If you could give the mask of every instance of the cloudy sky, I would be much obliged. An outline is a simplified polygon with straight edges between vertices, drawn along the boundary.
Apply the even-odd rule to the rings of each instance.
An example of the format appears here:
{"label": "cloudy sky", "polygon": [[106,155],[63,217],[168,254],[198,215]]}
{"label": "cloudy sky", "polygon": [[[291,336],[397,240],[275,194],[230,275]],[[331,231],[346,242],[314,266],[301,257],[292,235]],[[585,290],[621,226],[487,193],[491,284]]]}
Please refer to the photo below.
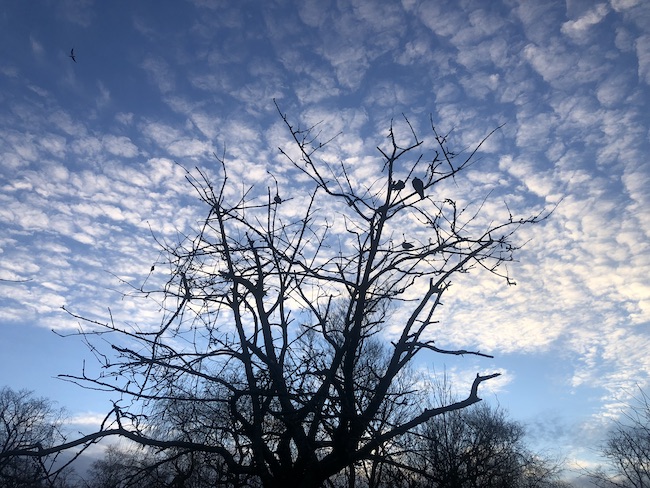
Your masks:
{"label": "cloudy sky", "polygon": [[46,0],[0,3],[0,347],[0,385],[33,389],[67,407],[80,424],[110,408],[109,398],[54,379],[58,373],[77,373],[94,359],[78,340],[55,335],[73,330],[77,322],[60,307],[103,320],[111,312],[116,319],[144,324],[159,321],[157,306],[121,298],[125,283],[164,280],[165,268],[148,273],[161,256],[154,237],[172,242],[206,214],[184,178],[183,166],[214,167],[213,152],[225,154],[235,182],[251,184],[264,193],[269,185],[267,169],[278,175],[279,186],[288,193],[296,180],[278,150],[290,141],[273,103],[274,98],[291,119],[305,124],[320,122],[323,135],[340,135],[328,149],[359,178],[378,157],[376,146],[384,142],[390,120],[407,116],[424,141],[431,142],[430,119],[462,149],[472,146],[498,125],[505,124],[484,146],[480,160],[457,186],[460,199],[491,197],[488,209],[507,208],[523,212],[559,204],[549,221],[523,230],[518,239],[526,245],[508,271],[518,284],[512,287],[483,274],[457,281],[446,301],[436,339],[444,344],[478,348],[497,357],[492,361],[431,359],[436,370],[446,369],[462,389],[479,369],[505,373],[485,396],[507,408],[513,418],[528,423],[532,438],[541,446],[562,446],[561,453],[572,461],[588,459],[608,420],[616,416],[637,386],[650,388],[650,117],[650,4],[642,0],[370,1],[129,1]]}

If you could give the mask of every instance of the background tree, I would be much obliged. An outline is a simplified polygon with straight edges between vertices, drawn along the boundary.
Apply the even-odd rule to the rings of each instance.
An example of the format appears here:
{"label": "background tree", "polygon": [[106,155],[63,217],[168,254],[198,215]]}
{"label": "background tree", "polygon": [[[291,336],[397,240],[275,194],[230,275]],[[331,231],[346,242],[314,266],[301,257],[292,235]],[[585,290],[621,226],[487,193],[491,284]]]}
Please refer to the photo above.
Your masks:
{"label": "background tree", "polygon": [[527,488],[556,486],[558,482],[558,466],[530,451],[525,444],[525,430],[522,425],[507,418],[504,411],[486,404],[477,404],[465,410],[447,412],[428,421],[417,430],[418,446],[412,451],[410,463],[417,467],[423,478],[422,486],[430,486],[438,488]]}
{"label": "background tree", "polygon": [[197,483],[196,476],[192,476],[189,471],[186,460],[181,457],[172,460],[166,457],[161,458],[154,450],[131,446],[130,448],[111,445],[105,450],[104,457],[93,462],[81,486],[85,488],[131,488],[136,487],[161,488],[190,487],[194,488],[214,486],[208,483]]}
{"label": "background tree", "polygon": [[129,448],[113,446],[107,448],[102,458],[94,461],[79,488],[130,488],[139,487],[162,488],[208,488],[218,486],[234,486],[221,477],[218,468],[218,459],[216,465],[214,458],[201,452],[185,453],[177,452],[177,456],[173,456],[168,453],[162,454],[155,449],[145,447]]}
{"label": "background tree", "polygon": [[[525,441],[525,430],[524,425],[509,419],[504,409],[481,403],[465,409],[449,411],[430,419],[413,430],[383,455],[365,462],[362,469],[358,469],[357,485],[370,488],[397,487],[422,488],[426,487],[435,488],[552,488],[564,486],[559,479],[560,465],[535,453],[528,448]],[[430,396],[439,405],[453,403],[449,385],[445,380],[438,380],[430,389]],[[337,486],[347,486],[341,478]]]}
{"label": "background tree", "polygon": [[130,452],[125,449],[121,449],[113,445],[107,447],[102,458],[93,462],[84,478],[86,479],[83,484],[85,488],[122,488],[142,483],[142,486],[156,486],[155,482],[144,467],[154,463],[143,460],[145,455],[139,456],[137,452]]}
{"label": "background tree", "polygon": [[650,400],[644,391],[640,390],[639,394],[630,405],[628,410],[622,420],[616,422],[614,427],[608,433],[606,442],[601,449],[601,453],[608,462],[606,468],[590,474],[591,479],[596,485],[604,487],[646,488],[650,486]]}
{"label": "background tree", "polygon": [[61,432],[63,417],[63,410],[59,410],[47,399],[34,397],[32,392],[25,390],[15,391],[8,387],[3,387],[0,391],[0,486],[7,488],[31,488],[63,486],[65,481],[66,465],[57,462],[56,455],[41,457],[1,456],[17,450],[28,450],[48,448],[65,440]]}
{"label": "background tree", "polygon": [[[370,488],[566,488],[570,486],[559,479],[559,465],[530,451],[524,441],[524,429],[522,425],[509,419],[504,411],[486,404],[476,404],[466,409],[449,412],[433,418],[413,432],[400,438],[396,445],[377,456],[359,463],[327,481],[326,486],[333,488],[351,487]],[[219,463],[209,456],[195,453],[195,458],[188,461],[187,455],[180,456],[172,463],[157,455],[155,450],[137,449],[121,449],[111,446],[102,459],[93,464],[84,488],[114,488],[183,486],[187,488],[204,488],[218,486],[232,486],[222,475]]]}
{"label": "background tree", "polygon": [[[499,374],[477,374],[466,398],[433,408],[422,408],[415,381],[406,374],[413,359],[421,352],[492,357],[477,351],[444,349],[434,343],[431,326],[436,320],[436,312],[455,275],[481,269],[512,284],[502,264],[511,260],[516,247],[511,236],[523,224],[539,222],[543,216],[516,218],[504,207],[503,217],[482,214],[483,204],[454,199],[455,182],[471,164],[483,141],[471,152],[454,152],[448,148],[449,134],[441,135],[431,125],[433,147],[427,147],[405,119],[399,137],[392,125],[375,167],[364,167],[363,180],[352,166],[328,164],[334,155],[324,153],[332,141],[321,141],[315,128],[296,128],[281,114],[295,145],[280,151],[293,168],[291,173],[271,175],[265,191],[232,179],[223,157],[218,157],[218,171],[197,168],[186,176],[207,208],[207,215],[195,233],[166,248],[171,275],[163,293],[164,318],[158,330],[143,330],[135,325],[87,320],[87,341],[94,332],[104,339],[111,337],[110,349],[102,352],[100,340],[93,343],[94,353],[103,360],[101,375],[67,376],[71,380],[113,390],[136,401],[130,407],[118,402],[100,431],[76,441],[80,443],[117,433],[142,444],[165,450],[170,460],[197,452],[212,456],[230,484],[318,487],[343,471],[353,483],[358,464],[381,455],[409,431],[444,413],[462,409],[479,401],[479,384]],[[184,421],[161,419],[162,429],[146,414],[171,405]],[[152,296],[155,290],[142,290],[143,295]],[[380,360],[367,361],[368,354]]]}

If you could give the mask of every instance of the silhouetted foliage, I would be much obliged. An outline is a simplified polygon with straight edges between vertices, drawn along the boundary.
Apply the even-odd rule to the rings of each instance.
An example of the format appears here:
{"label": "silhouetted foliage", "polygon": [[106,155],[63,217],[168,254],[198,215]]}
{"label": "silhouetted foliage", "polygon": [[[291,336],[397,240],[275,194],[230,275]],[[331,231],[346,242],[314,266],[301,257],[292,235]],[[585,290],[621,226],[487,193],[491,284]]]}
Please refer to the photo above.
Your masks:
{"label": "silhouetted foliage", "polygon": [[639,394],[632,403],[622,420],[618,421],[608,434],[606,442],[601,448],[601,453],[608,462],[606,469],[591,473],[590,477],[597,486],[608,488],[620,487],[629,488],[645,488],[650,487],[650,400],[645,392],[641,390]]}
{"label": "silhouetted foliage", "polygon": [[55,409],[51,401],[33,396],[32,392],[24,390],[16,391],[4,386],[0,391],[0,485],[4,488],[24,488],[57,487],[63,485],[65,466],[56,464],[56,455],[40,457],[2,456],[17,450],[28,450],[48,448],[65,440],[60,430],[64,411]]}
{"label": "silhouetted foliage", "polygon": [[128,449],[111,446],[106,450],[104,457],[93,463],[81,486],[83,488],[132,488],[139,487],[164,488],[168,487],[201,488],[220,486],[234,486],[223,477],[219,467],[218,461],[201,452],[181,453],[176,457],[163,454],[154,449],[140,447]]}
{"label": "silhouetted foliage", "polygon": [[418,429],[419,438],[418,447],[411,452],[409,464],[417,467],[424,480],[421,486],[432,486],[438,488],[508,488],[553,486],[557,481],[558,469],[555,464],[530,452],[524,441],[525,430],[521,424],[508,420],[502,410],[493,408],[486,404],[480,404],[466,410],[448,412],[432,419]]}

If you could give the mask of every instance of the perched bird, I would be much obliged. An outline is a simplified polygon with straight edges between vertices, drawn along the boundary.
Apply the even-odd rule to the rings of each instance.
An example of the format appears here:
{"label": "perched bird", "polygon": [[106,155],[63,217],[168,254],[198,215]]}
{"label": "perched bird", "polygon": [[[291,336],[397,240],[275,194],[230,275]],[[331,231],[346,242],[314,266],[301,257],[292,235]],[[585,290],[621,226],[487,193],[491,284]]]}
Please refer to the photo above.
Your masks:
{"label": "perched bird", "polygon": [[404,250],[408,250],[413,248],[415,246],[411,243],[406,241],[406,239],[404,233],[403,234],[403,242],[401,245],[401,246]]}
{"label": "perched bird", "polygon": [[150,273],[153,273],[155,269],[155,265],[152,265],[150,271]]}
{"label": "perched bird", "polygon": [[70,57],[76,64],[76,59],[74,53],[74,48],[72,48],[70,52],[69,58]]}
{"label": "perched bird", "polygon": [[405,188],[405,184],[403,180],[399,180],[394,182],[391,184],[391,189],[397,191],[399,191]]}
{"label": "perched bird", "polygon": [[412,181],[412,183],[413,187],[420,197],[420,199],[424,199],[424,185],[422,180],[417,177],[415,177]]}
{"label": "perched bird", "polygon": [[277,204],[281,204],[282,203],[282,199],[281,198],[277,193],[274,198],[274,202]]}

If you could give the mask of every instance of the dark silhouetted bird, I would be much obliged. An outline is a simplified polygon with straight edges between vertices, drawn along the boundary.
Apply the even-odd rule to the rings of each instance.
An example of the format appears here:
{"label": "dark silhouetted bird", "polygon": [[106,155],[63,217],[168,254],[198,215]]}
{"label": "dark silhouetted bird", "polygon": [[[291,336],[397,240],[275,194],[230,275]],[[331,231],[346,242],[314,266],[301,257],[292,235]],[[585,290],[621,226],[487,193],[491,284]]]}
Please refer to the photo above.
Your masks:
{"label": "dark silhouetted bird", "polygon": [[420,197],[420,199],[424,199],[424,185],[422,180],[417,177],[415,177],[412,181],[412,183],[413,187]]}
{"label": "dark silhouetted bird", "polygon": [[399,191],[405,188],[405,184],[403,180],[399,180],[392,183],[391,188],[392,190]]}
{"label": "dark silhouetted bird", "polygon": [[154,272],[155,268],[155,265],[152,265],[150,271],[150,273]]}
{"label": "dark silhouetted bird", "polygon": [[413,248],[414,246],[414,245],[406,241],[405,235],[403,233],[403,238],[404,240],[401,246],[404,250],[408,250]]}
{"label": "dark silhouetted bird", "polygon": [[74,48],[72,48],[70,52],[69,58],[70,57],[76,64],[76,59],[74,53]]}
{"label": "dark silhouetted bird", "polygon": [[282,199],[281,198],[277,193],[274,198],[274,202],[277,204],[281,204],[282,203]]}

